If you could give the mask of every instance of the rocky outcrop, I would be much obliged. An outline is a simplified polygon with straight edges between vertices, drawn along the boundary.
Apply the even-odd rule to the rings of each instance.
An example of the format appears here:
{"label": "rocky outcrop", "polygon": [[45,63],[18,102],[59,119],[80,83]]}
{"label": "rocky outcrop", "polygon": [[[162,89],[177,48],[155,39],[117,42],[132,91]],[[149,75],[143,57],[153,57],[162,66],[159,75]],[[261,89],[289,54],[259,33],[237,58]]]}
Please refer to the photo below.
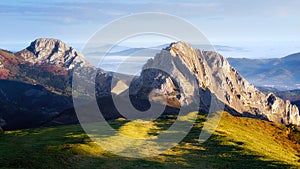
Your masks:
{"label": "rocky outcrop", "polygon": [[193,97],[197,87],[199,90],[201,104],[205,103],[209,97],[213,94],[228,107],[230,108],[232,114],[263,119],[286,124],[292,123],[300,125],[299,109],[288,101],[284,101],[273,94],[265,95],[257,89],[241,76],[235,69],[231,67],[226,59],[218,53],[209,51],[202,51],[198,49],[194,49],[184,42],[172,43],[168,48],[164,49],[152,59],[149,60],[144,66],[140,77],[136,78],[130,89],[132,94],[145,93],[154,100],[159,95],[165,98],[170,106],[176,106],[178,107],[187,105],[193,102]]}
{"label": "rocky outcrop", "polygon": [[37,39],[30,44],[30,46],[23,50],[19,52],[20,56],[25,59],[25,61],[29,62],[33,64],[48,64],[53,65],[59,67],[64,67],[69,69],[73,69],[76,66],[87,66],[88,64],[84,59],[82,55],[78,53],[75,49],[67,45],[61,41],[56,39],[46,38],[39,38],[41,39]]}

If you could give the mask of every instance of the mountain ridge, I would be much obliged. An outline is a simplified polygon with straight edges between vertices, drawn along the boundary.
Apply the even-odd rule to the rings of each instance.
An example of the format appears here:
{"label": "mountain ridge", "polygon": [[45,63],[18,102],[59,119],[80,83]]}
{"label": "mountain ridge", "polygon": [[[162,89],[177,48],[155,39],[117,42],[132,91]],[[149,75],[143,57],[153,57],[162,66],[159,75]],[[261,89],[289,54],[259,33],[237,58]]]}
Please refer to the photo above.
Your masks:
{"label": "mountain ridge", "polygon": [[[140,76],[133,77],[125,76],[118,76],[115,84],[112,85],[113,73],[109,74],[101,70],[97,70],[84,60],[83,56],[76,51],[59,40],[55,39],[40,38],[32,42],[28,48],[16,53],[0,50],[0,71],[3,72],[2,79],[18,81],[34,85],[39,85],[44,86],[52,91],[61,95],[70,96],[73,69],[77,67],[85,67],[89,69],[84,73],[89,73],[89,71],[97,71],[96,82],[97,98],[104,99],[104,102],[109,104],[101,106],[112,106],[113,111],[109,111],[106,107],[106,116],[113,118],[122,117],[118,111],[113,106],[112,96],[123,97],[124,93],[128,92],[131,98],[141,98],[132,102],[139,107],[146,107],[148,98],[152,101],[165,105],[179,109],[194,102],[200,101],[200,111],[208,112],[211,106],[211,99],[216,98],[225,105],[225,110],[234,115],[243,116],[267,120],[279,123],[300,125],[299,111],[297,107],[288,101],[284,101],[273,94],[266,95],[262,93],[239,74],[229,63],[226,58],[215,52],[211,51],[204,51],[192,48],[189,44],[182,42],[173,43],[159,52],[153,59],[149,59],[145,65]],[[68,112],[65,117],[76,117],[75,111],[70,114]],[[165,70],[172,73],[173,77],[160,70]],[[199,98],[192,97],[196,94],[200,96]],[[80,85],[85,85],[90,82],[84,82]],[[128,79],[133,79],[130,85]],[[59,122],[64,124],[64,119]],[[162,103],[163,98],[167,101]],[[191,82],[192,78],[196,82]],[[195,93],[198,89],[200,93]],[[8,72],[7,75],[3,73]]]}
{"label": "mountain ridge", "polygon": [[[170,96],[170,99],[177,100],[182,106],[187,104],[186,100],[190,100],[193,94],[189,89],[195,88],[192,84],[186,83],[183,88],[183,93],[178,97],[176,96],[179,95],[178,89],[167,90],[161,86],[178,86],[175,81],[188,81],[185,76],[186,74],[176,67],[184,67],[188,69],[188,73],[192,73],[198,82],[198,86],[200,90],[200,96],[204,96],[199,100],[203,103],[207,102],[207,92],[216,95],[219,100],[233,109],[232,114],[258,118],[267,119],[274,122],[287,124],[291,123],[299,125],[299,109],[288,101],[284,101],[273,94],[265,95],[247,81],[233,68],[229,64],[226,58],[215,52],[206,51],[202,51],[198,49],[194,49],[184,42],[179,42],[177,43],[172,43],[169,48],[164,49],[152,59],[147,62],[143,68],[140,79],[134,88],[152,88],[159,93],[164,93],[164,95]],[[147,85],[149,81],[154,81],[161,76],[162,72],[156,70],[148,72],[147,69],[152,67],[164,70],[168,70],[176,76],[167,81],[170,76],[163,77],[162,83],[151,85]],[[152,79],[147,79],[147,77],[152,77]],[[209,112],[207,108],[205,112]]]}

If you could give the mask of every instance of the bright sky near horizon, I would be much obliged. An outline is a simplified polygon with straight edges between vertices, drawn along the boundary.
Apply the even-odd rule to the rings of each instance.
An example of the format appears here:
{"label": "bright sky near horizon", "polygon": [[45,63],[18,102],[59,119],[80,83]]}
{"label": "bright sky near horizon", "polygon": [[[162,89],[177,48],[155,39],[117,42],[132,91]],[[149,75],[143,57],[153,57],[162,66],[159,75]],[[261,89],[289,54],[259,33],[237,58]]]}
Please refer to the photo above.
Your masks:
{"label": "bright sky near horizon", "polygon": [[114,20],[134,13],[149,12],[163,12],[178,16],[188,21],[194,25],[211,41],[213,45],[221,45],[230,46],[233,51],[227,54],[234,57],[282,57],[287,54],[295,52],[300,52],[300,23],[299,19],[300,13],[300,1],[296,0],[285,1],[277,0],[270,0],[262,1],[258,0],[248,1],[226,0],[207,0],[203,1],[195,0],[177,1],[179,0],[161,1],[146,0],[138,1],[131,0],[127,1],[89,0],[85,1],[77,0],[59,0],[49,1],[27,0],[1,0],[0,3],[1,36],[0,48],[3,48],[16,51],[24,48],[32,41],[37,38],[44,37],[50,37],[60,39],[70,45],[80,50],[85,42],[98,30],[105,25]]}

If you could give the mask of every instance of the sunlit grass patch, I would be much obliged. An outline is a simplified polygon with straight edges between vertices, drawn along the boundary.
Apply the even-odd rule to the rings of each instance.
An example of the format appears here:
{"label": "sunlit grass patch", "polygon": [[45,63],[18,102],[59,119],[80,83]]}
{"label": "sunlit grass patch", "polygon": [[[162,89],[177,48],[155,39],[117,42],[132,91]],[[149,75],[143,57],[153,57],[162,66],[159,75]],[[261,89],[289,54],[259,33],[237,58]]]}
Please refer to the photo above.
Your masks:
{"label": "sunlit grass patch", "polygon": [[155,124],[155,123],[151,121],[135,120],[136,121],[132,121],[125,124],[121,127],[120,127],[118,131],[119,133],[129,137],[136,138],[146,138],[153,137],[153,135],[150,135],[150,131],[159,129]]}

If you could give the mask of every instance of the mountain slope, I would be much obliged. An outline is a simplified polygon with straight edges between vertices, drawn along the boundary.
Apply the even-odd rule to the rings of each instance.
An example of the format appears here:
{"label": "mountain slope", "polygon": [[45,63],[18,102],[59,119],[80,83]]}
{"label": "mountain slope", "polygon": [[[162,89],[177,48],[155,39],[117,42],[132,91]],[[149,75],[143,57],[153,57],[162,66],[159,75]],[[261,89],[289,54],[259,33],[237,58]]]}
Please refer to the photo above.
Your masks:
{"label": "mountain slope", "polygon": [[72,69],[76,66],[88,65],[88,63],[84,61],[83,57],[72,48],[64,44],[61,40],[42,38],[36,40],[30,44],[30,46],[20,52],[14,53],[0,49],[0,97],[1,101],[0,108],[0,125],[3,129],[8,130],[23,128],[27,128],[38,127],[59,114],[64,110],[72,107],[71,88],[71,83]]}
{"label": "mountain slope", "polygon": [[2,124],[0,124],[4,130],[10,130],[23,128],[27,128],[40,127],[44,122],[53,117],[57,116],[60,112],[73,106],[71,98],[66,96],[54,93],[39,85],[32,85],[20,82],[4,80],[0,80],[0,118],[2,118]]}
{"label": "mountain slope", "polygon": [[[140,77],[136,78],[134,85],[130,88],[133,94],[142,93],[143,97],[147,97],[150,93],[155,96],[160,95],[166,96],[169,102],[176,103],[180,107],[189,105],[194,100],[191,100],[195,94],[193,89],[200,88],[200,105],[204,111],[208,112],[210,107],[210,98],[214,95],[229,108],[228,111],[233,114],[263,119],[286,124],[292,123],[295,124],[300,124],[299,111],[297,107],[289,102],[281,99],[272,94],[265,95],[244,79],[235,69],[231,67],[226,59],[218,53],[194,49],[184,42],[172,43],[168,48],[164,49],[152,59],[149,60],[144,66]],[[196,79],[197,84],[191,83],[192,78]],[[173,73],[170,75],[166,74],[165,69]],[[153,90],[155,94],[151,93]]]}
{"label": "mountain slope", "polygon": [[[224,113],[217,129],[209,140],[201,145],[198,142],[199,133],[205,120],[205,115],[199,115],[197,122],[192,129],[189,135],[177,146],[158,156],[142,159],[127,158],[114,155],[104,150],[91,141],[78,125],[63,126],[59,127],[24,130],[6,132],[4,135],[0,135],[0,166],[10,168],[41,168],[39,167],[60,169],[73,168],[85,168],[89,169],[104,168],[174,168],[299,168],[299,131],[295,130],[291,130],[285,126],[255,119],[236,117]],[[145,126],[135,125],[131,122],[125,121],[110,121],[110,125],[122,133],[126,126],[126,134],[132,137],[136,137],[140,138],[155,134],[155,131],[149,131],[149,125]],[[153,124],[159,130],[166,128],[172,120],[162,119]],[[291,137],[298,134],[298,142]],[[121,142],[117,143],[122,146]]]}
{"label": "mountain slope", "polygon": [[[67,124],[73,124],[78,122],[74,109],[71,108],[73,105],[71,96],[73,72],[75,68],[84,67],[85,76],[90,76],[91,72],[96,72],[96,88],[98,97],[105,97],[111,94],[110,89],[115,87],[116,84],[111,84],[113,74],[105,72],[90,65],[79,52],[57,39],[47,38],[41,38],[35,40],[25,49],[18,52],[14,53],[0,49],[0,78],[0,82],[3,87],[0,94],[2,101],[0,105],[0,126],[7,130],[43,126]],[[28,96],[23,95],[31,92],[44,93],[40,96],[36,97],[33,95]],[[80,85],[84,86],[88,83],[93,83],[89,81],[84,81]],[[124,81],[129,77],[123,75]],[[113,79],[118,82],[118,76]],[[26,98],[26,101],[21,100]],[[48,103],[46,104],[47,99]]]}
{"label": "mountain slope", "polygon": [[89,64],[84,61],[83,57],[79,54],[72,48],[66,45],[59,40],[53,39],[42,38],[36,40],[30,44],[30,46],[25,49],[21,51],[16,53],[12,53],[8,51],[0,50],[0,63],[1,79],[6,80],[11,80],[23,82],[34,85],[35,84],[42,85],[53,91],[58,92],[65,94],[70,95],[70,90],[71,82],[69,78],[72,74],[71,70],[73,67]]}
{"label": "mountain slope", "polygon": [[229,63],[235,68],[248,80],[252,83],[257,86],[272,86],[276,88],[285,90],[288,89],[295,89],[299,87],[300,81],[300,75],[299,77],[300,69],[300,53],[295,53],[282,58],[266,59],[257,59],[235,58],[228,58]]}

